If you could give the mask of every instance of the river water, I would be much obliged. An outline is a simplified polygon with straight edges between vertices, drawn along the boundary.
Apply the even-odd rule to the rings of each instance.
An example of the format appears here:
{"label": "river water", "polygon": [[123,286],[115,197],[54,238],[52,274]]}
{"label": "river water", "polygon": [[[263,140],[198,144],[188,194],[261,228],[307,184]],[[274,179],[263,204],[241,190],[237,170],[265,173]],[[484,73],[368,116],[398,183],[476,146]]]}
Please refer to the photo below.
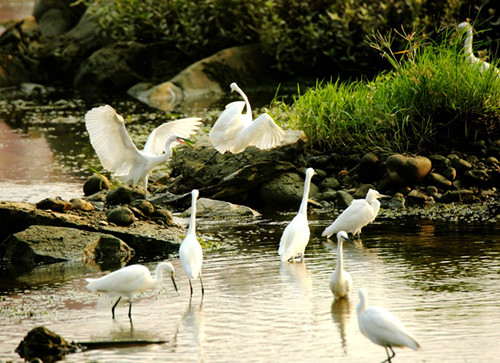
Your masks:
{"label": "river water", "polygon": [[[200,304],[199,283],[194,281],[195,292],[191,305],[189,301],[189,285],[176,256],[172,257],[181,294],[176,294],[168,280],[158,289],[141,294],[133,306],[133,325],[128,321],[126,301],[117,306],[117,320],[111,319],[111,300],[85,290],[85,278],[100,276],[105,273],[96,266],[88,266],[79,261],[38,267],[25,275],[7,269],[0,272],[0,361],[19,360],[14,350],[26,333],[36,326],[43,325],[71,341],[148,340],[166,340],[165,344],[147,346],[93,350],[66,356],[68,362],[125,362],[129,361],[216,362],[378,362],[386,358],[384,349],[373,344],[359,332],[355,307],[358,301],[358,287],[367,287],[371,302],[383,306],[398,316],[421,343],[423,350],[396,349],[398,362],[498,362],[498,342],[500,338],[500,255],[499,223],[444,223],[412,219],[392,220],[380,219],[363,229],[362,240],[355,246],[344,244],[345,269],[351,273],[355,290],[349,300],[335,302],[328,286],[328,280],[336,261],[336,244],[320,238],[321,231],[335,218],[332,213],[310,212],[312,235],[304,263],[280,263],[277,249],[282,230],[295,213],[277,213],[273,211],[258,219],[245,221],[198,220],[199,235],[219,247],[205,250],[204,270],[205,300]],[[28,97],[0,98],[0,200],[20,200],[36,202],[47,196],[68,198],[82,195],[82,183],[95,169],[102,170],[84,131],[83,115],[90,107],[109,102],[122,113],[132,115],[126,120],[134,138],[162,122],[165,117],[130,100],[84,100],[69,94],[48,98],[36,91]],[[142,261],[153,271],[157,261]],[[214,112],[195,109],[197,114]],[[188,220],[177,218],[185,225]]]}

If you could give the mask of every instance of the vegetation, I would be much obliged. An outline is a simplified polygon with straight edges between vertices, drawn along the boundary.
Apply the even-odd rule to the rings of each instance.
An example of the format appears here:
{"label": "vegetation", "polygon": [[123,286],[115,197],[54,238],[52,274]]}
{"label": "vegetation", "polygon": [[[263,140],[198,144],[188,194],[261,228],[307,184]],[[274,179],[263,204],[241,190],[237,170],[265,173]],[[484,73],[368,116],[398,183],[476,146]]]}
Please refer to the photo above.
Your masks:
{"label": "vegetation", "polygon": [[304,130],[313,145],[321,150],[347,148],[351,150],[364,151],[376,148],[401,152],[417,152],[429,147],[435,149],[437,144],[451,147],[465,141],[472,142],[479,135],[495,134],[497,138],[500,130],[500,80],[495,70],[481,73],[478,68],[465,61],[462,38],[451,41],[447,36],[440,45],[413,34],[402,35],[408,43],[407,49],[399,54],[391,52],[391,37],[376,36],[372,38],[371,46],[383,52],[395,69],[378,75],[373,81],[317,83],[316,87],[295,98],[292,106],[276,101],[270,112],[275,119],[284,120],[291,128]]}

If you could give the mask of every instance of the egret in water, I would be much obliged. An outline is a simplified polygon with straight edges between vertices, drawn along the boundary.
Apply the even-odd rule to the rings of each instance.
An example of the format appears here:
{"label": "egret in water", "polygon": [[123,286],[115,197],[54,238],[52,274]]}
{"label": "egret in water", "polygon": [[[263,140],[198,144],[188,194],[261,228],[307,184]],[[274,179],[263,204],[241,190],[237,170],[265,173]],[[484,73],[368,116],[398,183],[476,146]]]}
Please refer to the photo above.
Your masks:
{"label": "egret in water", "polygon": [[338,299],[348,297],[352,288],[352,280],[351,276],[348,272],[343,269],[343,240],[347,241],[354,245],[353,241],[349,239],[347,233],[344,231],[339,231],[337,234],[337,260],[335,269],[332,273],[330,277],[329,282],[330,289],[334,295]]}
{"label": "egret in water", "polygon": [[[461,22],[457,27],[458,31],[461,32],[466,31],[466,37],[464,43],[464,49],[465,55],[468,61],[473,65],[478,65],[480,72],[482,72],[489,69],[491,65],[487,62],[481,59],[474,56],[472,42],[473,44],[473,29],[470,23],[466,22]],[[500,70],[493,68],[499,76],[500,78]]]}
{"label": "egret in water", "polygon": [[91,143],[97,154],[104,168],[114,173],[116,177],[134,186],[140,181],[143,185],[146,197],[147,193],[148,175],[153,168],[169,159],[172,154],[172,148],[180,142],[185,144],[185,139],[194,134],[199,127],[201,118],[186,118],[165,123],[153,130],[149,136],[143,150],[139,151],[126,130],[123,117],[117,113],[111,106],[106,105],[91,109],[85,116],[85,122],[90,138]]}
{"label": "egret in water", "polygon": [[310,237],[310,231],[307,218],[307,206],[311,180],[315,172],[313,168],[308,168],[306,172],[303,195],[299,210],[297,214],[287,226],[284,231],[281,238],[278,253],[281,257],[281,261],[286,261],[293,260],[296,256],[300,256],[301,261],[303,260],[304,252]]}
{"label": "egret in water", "polygon": [[199,191],[193,188],[192,193],[192,200],[191,213],[187,235],[183,241],[179,249],[179,255],[180,261],[185,272],[189,279],[190,289],[190,298],[193,294],[193,289],[191,280],[200,278],[201,289],[202,293],[202,300],[204,295],[204,288],[202,280],[201,271],[203,259],[203,255],[202,248],[196,236],[196,229],[195,225],[196,213],[196,204],[199,193]]}
{"label": "egret in water", "polygon": [[369,189],[365,198],[366,199],[356,199],[352,201],[348,208],[345,209],[337,218],[333,223],[322,232],[322,236],[330,237],[330,236],[343,230],[354,235],[361,233],[361,229],[375,219],[380,209],[380,202],[377,198],[389,197],[381,194],[379,192],[373,189]]}
{"label": "egret in water", "polygon": [[[409,347],[417,351],[421,346],[417,341],[406,329],[399,319],[385,309],[379,306],[373,306],[367,307],[367,296],[366,289],[360,287],[359,292],[360,301],[357,306],[358,324],[361,332],[374,343],[385,347],[388,359],[383,362],[390,362],[395,355],[392,347]],[[388,354],[390,349],[392,355]]]}
{"label": "egret in water", "polygon": [[[282,141],[284,136],[284,132],[266,112],[254,120],[253,119],[251,107],[246,95],[235,82],[230,84],[231,91],[237,91],[245,101],[236,101],[226,105],[225,109],[220,115],[209,133],[209,138],[216,150],[222,154],[229,150],[232,153],[239,153],[243,151],[249,146],[254,146],[260,149],[270,149],[279,145]],[[246,113],[242,112],[246,104]]]}
{"label": "egret in water", "polygon": [[174,266],[169,262],[160,262],[156,269],[155,277],[153,278],[148,268],[142,265],[131,265],[112,272],[100,278],[95,279],[89,278],[85,280],[88,282],[87,288],[94,292],[102,292],[111,297],[118,297],[118,299],[112,308],[112,317],[115,318],[115,308],[123,296],[128,297],[129,301],[129,310],[128,315],[131,320],[132,300],[137,293],[156,287],[162,280],[164,273],[169,273],[175,289],[177,292],[177,287],[174,278]]}

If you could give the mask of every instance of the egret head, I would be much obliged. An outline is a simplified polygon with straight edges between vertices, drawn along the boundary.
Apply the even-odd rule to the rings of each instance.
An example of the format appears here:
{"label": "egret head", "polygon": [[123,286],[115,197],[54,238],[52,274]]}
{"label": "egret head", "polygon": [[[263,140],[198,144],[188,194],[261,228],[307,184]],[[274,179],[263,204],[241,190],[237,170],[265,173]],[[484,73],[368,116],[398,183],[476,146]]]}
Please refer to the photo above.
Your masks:
{"label": "egret head", "polygon": [[196,198],[194,199],[198,198],[199,195],[199,191],[197,189],[193,189],[191,193],[193,198]]}
{"label": "egret head", "polygon": [[470,23],[466,22],[461,22],[457,27],[458,31],[461,32],[465,30],[467,30],[472,27],[471,26]]}
{"label": "egret head", "polygon": [[157,269],[167,273],[170,274],[171,279],[173,284],[176,291],[177,293],[178,291],[178,289],[174,278],[175,270],[173,266],[170,262],[163,262],[159,264]]}
{"label": "egret head", "polygon": [[235,82],[231,83],[230,86],[231,92],[236,91],[237,91],[238,87],[239,88]]}
{"label": "egret head", "polygon": [[339,231],[337,234],[337,240],[339,243],[343,240],[347,241],[354,245],[354,242],[350,239],[348,238],[348,234],[344,231]]}
{"label": "egret head", "polygon": [[375,190],[370,188],[367,193],[366,196],[366,200],[370,202],[377,200],[375,199],[386,198],[390,198],[390,196],[382,194]]}
{"label": "egret head", "polygon": [[308,168],[306,171],[306,175],[307,177],[311,177],[315,174],[316,174],[315,170],[312,168]]}

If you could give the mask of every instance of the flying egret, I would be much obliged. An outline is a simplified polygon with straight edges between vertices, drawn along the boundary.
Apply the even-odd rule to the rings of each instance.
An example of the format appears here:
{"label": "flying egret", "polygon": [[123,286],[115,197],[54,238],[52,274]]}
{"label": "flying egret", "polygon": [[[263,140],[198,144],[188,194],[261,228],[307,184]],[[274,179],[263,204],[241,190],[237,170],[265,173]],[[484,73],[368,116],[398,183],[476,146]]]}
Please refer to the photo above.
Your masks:
{"label": "flying egret", "polygon": [[[408,347],[417,350],[421,347],[417,341],[406,329],[399,319],[382,307],[373,305],[367,308],[367,297],[366,289],[360,287],[359,292],[360,301],[357,306],[358,322],[361,333],[374,343],[385,347],[388,359],[383,362],[390,362],[395,355],[392,347]],[[390,349],[392,355],[390,355],[388,349]]]}
{"label": "flying egret", "polygon": [[185,139],[194,134],[199,127],[201,118],[186,118],[165,123],[153,130],[149,136],[143,150],[139,151],[126,130],[123,117],[117,113],[109,104],[89,110],[85,116],[85,122],[90,138],[91,143],[97,154],[104,168],[114,173],[116,177],[134,186],[141,180],[144,187],[145,198],[147,194],[148,176],[151,170],[171,157],[173,147],[179,142],[184,143]]}
{"label": "flying egret", "polygon": [[309,241],[310,233],[307,217],[307,206],[311,180],[315,172],[313,168],[307,168],[306,173],[303,195],[299,210],[297,214],[287,226],[284,231],[281,237],[278,253],[281,257],[281,261],[287,261],[292,260],[299,255],[302,262],[305,249]]}
{"label": "flying egret", "polygon": [[354,235],[361,233],[361,229],[375,219],[380,209],[380,203],[377,198],[389,197],[381,194],[377,191],[370,188],[366,195],[365,199],[354,199],[351,203],[337,218],[333,223],[322,232],[322,236],[326,236],[328,238],[335,233],[343,230]]}
{"label": "flying egret", "polygon": [[[209,138],[216,150],[222,154],[229,150],[232,153],[239,153],[243,151],[249,146],[255,146],[260,149],[270,149],[279,145],[282,141],[284,136],[284,132],[266,112],[253,121],[251,106],[245,93],[234,82],[230,84],[231,91],[237,91],[245,101],[236,101],[228,104],[225,109],[220,115],[209,133]],[[246,104],[246,113],[243,114],[243,110]]]}
{"label": "flying egret", "polygon": [[[480,72],[485,71],[489,69],[491,65],[487,62],[481,59],[474,56],[473,51],[472,42],[473,44],[473,29],[470,23],[466,22],[462,22],[456,27],[461,34],[465,29],[466,33],[466,37],[464,43],[464,49],[465,55],[470,64],[474,65],[478,65]],[[494,68],[495,72],[500,76],[500,69]]]}
{"label": "flying egret", "polygon": [[347,241],[354,245],[353,241],[349,239],[347,233],[344,231],[339,231],[337,234],[337,257],[336,268],[332,273],[330,277],[329,282],[330,289],[334,295],[338,299],[348,297],[352,288],[352,279],[349,273],[343,269],[343,240]]}
{"label": "flying egret", "polygon": [[174,278],[174,266],[169,262],[160,262],[156,269],[155,277],[153,278],[148,268],[142,265],[131,265],[112,272],[100,278],[95,279],[91,278],[85,279],[88,283],[87,288],[94,292],[103,292],[111,297],[118,297],[118,299],[112,308],[112,317],[115,318],[115,308],[123,296],[128,297],[129,301],[129,310],[128,315],[131,320],[132,300],[137,293],[156,287],[162,280],[164,273],[169,273],[175,289],[177,292],[177,287]]}
{"label": "flying egret", "polygon": [[196,213],[196,202],[199,194],[199,190],[193,189],[191,193],[192,195],[192,204],[188,232],[179,249],[179,255],[180,261],[185,272],[189,279],[191,298],[193,294],[193,289],[191,280],[200,278],[201,289],[202,293],[202,300],[204,295],[204,288],[202,280],[201,270],[203,259],[203,255],[202,248],[196,237],[196,229],[195,225]]}

